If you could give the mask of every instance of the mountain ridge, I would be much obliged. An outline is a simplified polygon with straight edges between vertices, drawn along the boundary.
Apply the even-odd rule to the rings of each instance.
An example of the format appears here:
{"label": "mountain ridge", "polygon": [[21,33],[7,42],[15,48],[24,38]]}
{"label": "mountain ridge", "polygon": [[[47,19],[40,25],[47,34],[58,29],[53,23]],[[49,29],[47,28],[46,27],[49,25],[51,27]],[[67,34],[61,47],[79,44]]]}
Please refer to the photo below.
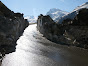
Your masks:
{"label": "mountain ridge", "polygon": [[88,2],[85,3],[77,7],[71,12],[66,15],[62,16],[59,20],[59,18],[55,19],[57,20],[57,23],[62,23],[63,20],[69,19],[73,20],[80,10],[80,9],[87,8],[88,10]]}
{"label": "mountain ridge", "polygon": [[62,19],[61,24],[54,21],[50,18],[51,17],[47,15],[45,16],[41,15],[38,17],[37,24],[37,29],[38,29],[40,33],[42,33],[44,37],[45,37],[49,40],[50,40],[59,44],[73,46],[75,46],[83,48],[88,49],[88,8],[85,7],[87,7],[87,3],[83,5],[82,4],[82,9],[80,5],[79,9],[77,8],[75,8],[79,10],[77,10],[72,12],[62,17],[60,20]]}
{"label": "mountain ridge", "polygon": [[62,11],[62,10],[55,8],[50,9],[46,14],[47,15],[49,15],[54,21],[58,21],[55,19],[59,18],[58,19],[67,14],[69,13],[65,11]]}

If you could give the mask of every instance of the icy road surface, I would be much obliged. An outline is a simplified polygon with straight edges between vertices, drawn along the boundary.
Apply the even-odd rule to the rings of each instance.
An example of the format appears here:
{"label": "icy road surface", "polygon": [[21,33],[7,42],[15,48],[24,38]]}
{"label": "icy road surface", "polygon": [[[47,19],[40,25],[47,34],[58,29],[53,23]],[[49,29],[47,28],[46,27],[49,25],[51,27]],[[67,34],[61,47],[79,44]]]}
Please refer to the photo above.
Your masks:
{"label": "icy road surface", "polygon": [[78,48],[74,47],[70,47],[63,45],[56,44],[48,40],[42,36],[43,35],[39,33],[36,28],[36,24],[32,25],[29,25],[29,27],[27,27],[23,34],[23,36],[21,36],[17,42],[18,45],[16,47],[16,51],[12,53],[6,55],[3,61],[2,62],[2,66],[88,66],[88,51],[86,50],[85,50]]}

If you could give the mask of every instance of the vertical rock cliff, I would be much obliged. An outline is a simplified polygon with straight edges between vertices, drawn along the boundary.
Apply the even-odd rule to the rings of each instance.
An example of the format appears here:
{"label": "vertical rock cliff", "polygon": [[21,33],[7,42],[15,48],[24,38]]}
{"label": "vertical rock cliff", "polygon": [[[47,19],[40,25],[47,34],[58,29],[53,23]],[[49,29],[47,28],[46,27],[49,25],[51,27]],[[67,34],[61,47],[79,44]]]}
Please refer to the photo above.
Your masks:
{"label": "vertical rock cliff", "polygon": [[25,28],[29,25],[28,21],[24,19],[23,14],[17,13],[15,13],[9,9],[0,1],[0,52],[3,53],[1,52],[9,53],[15,51],[16,42],[18,39],[22,34]]}
{"label": "vertical rock cliff", "polygon": [[62,24],[54,23],[56,22],[52,21],[52,19],[48,16],[46,16],[40,15],[37,21],[37,27],[40,32],[48,39],[57,43],[69,45],[80,47],[88,49],[88,9],[84,8],[82,9],[80,9],[78,13],[74,18],[73,20],[69,19],[67,19],[63,20]]}

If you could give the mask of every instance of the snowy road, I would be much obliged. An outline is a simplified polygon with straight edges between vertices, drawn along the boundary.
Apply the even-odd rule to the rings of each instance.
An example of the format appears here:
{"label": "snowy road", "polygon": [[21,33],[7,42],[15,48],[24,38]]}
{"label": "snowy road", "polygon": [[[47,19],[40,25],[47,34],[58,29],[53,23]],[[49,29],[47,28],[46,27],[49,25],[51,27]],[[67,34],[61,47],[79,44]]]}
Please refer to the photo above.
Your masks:
{"label": "snowy road", "polygon": [[70,47],[57,44],[54,43],[46,39],[42,36],[43,35],[39,33],[36,28],[36,24],[34,25],[30,25],[24,32],[23,36],[21,36],[19,40],[17,42],[18,45],[16,47],[16,51],[5,56],[5,57],[2,63],[2,66],[88,66],[88,51],[78,48],[74,47]]}

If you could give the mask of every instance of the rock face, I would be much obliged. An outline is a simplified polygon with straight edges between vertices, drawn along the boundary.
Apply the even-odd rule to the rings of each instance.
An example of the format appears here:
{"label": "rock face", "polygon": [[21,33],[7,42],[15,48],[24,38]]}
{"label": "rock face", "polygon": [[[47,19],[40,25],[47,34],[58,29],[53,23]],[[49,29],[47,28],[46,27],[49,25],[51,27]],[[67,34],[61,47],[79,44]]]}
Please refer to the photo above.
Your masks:
{"label": "rock face", "polygon": [[23,17],[23,14],[17,13],[15,13],[7,8],[0,0],[0,52],[4,52],[3,51],[6,53],[9,53],[13,51],[15,51],[16,42],[17,40],[22,34],[25,28],[29,25],[27,19],[26,21]]}
{"label": "rock face", "polygon": [[62,24],[55,23],[49,16],[46,16],[40,15],[37,21],[37,27],[40,32],[48,39],[54,42],[67,45],[71,45],[84,48],[88,49],[88,9],[85,8],[80,10],[78,15],[76,15],[76,16],[73,20],[69,19],[65,19],[62,23]]}
{"label": "rock face", "polygon": [[71,19],[72,20],[76,17],[80,10],[85,8],[88,9],[88,2],[85,3],[77,7],[71,12],[63,16],[59,19],[58,18],[56,19],[58,23],[62,23],[64,21],[62,20]]}

